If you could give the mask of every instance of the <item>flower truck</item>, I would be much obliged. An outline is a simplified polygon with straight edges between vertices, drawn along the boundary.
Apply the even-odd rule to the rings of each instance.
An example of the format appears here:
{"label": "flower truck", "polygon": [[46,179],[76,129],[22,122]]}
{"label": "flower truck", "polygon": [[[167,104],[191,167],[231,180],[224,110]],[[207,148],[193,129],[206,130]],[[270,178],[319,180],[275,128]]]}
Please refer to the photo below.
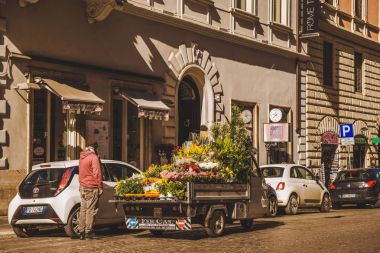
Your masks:
{"label": "flower truck", "polygon": [[244,229],[252,228],[254,218],[265,216],[267,210],[269,189],[265,185],[256,161],[254,160],[252,142],[245,128],[237,109],[233,108],[231,123],[218,123],[213,125],[211,137],[204,138],[197,136],[174,152],[171,163],[163,165],[153,165],[142,175],[136,175],[131,178],[119,181],[115,189],[114,199],[109,201],[122,206],[125,214],[127,229],[137,229],[150,230],[152,234],[159,235],[166,231],[174,230],[187,231],[191,230],[194,224],[203,225],[208,235],[213,237],[222,235],[227,225],[239,220]]}

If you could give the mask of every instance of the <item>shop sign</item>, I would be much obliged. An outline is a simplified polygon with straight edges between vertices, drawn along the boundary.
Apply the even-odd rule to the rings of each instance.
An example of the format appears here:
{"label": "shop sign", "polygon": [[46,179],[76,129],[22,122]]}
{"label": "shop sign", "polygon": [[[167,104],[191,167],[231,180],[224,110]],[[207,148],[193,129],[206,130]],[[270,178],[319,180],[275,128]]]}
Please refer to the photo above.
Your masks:
{"label": "shop sign", "polygon": [[288,142],[289,140],[289,124],[287,123],[270,123],[268,124],[264,124],[264,142]]}
{"label": "shop sign", "polygon": [[321,142],[322,144],[339,145],[339,137],[337,133],[333,131],[328,131],[324,133],[323,133],[321,137]]}
{"label": "shop sign", "polygon": [[354,139],[354,143],[357,144],[367,144],[368,142],[366,137],[361,135],[357,136],[355,136]]}
{"label": "shop sign", "polygon": [[355,143],[355,142],[354,138],[340,138],[341,142],[341,145],[345,146],[348,145],[354,145]]}
{"label": "shop sign", "polygon": [[371,141],[372,144],[379,144],[380,142],[380,138],[378,137],[374,137],[376,138],[372,138]]}
{"label": "shop sign", "polygon": [[320,9],[320,1],[318,0],[303,0],[302,3],[302,37],[312,37],[319,36],[318,30],[318,25]]}

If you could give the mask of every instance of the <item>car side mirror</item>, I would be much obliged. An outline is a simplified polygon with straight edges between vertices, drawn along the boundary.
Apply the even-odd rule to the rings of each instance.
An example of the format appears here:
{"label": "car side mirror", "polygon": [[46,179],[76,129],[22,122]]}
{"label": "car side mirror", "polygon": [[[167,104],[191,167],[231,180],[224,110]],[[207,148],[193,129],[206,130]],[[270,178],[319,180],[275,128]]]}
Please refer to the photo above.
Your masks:
{"label": "car side mirror", "polygon": [[318,181],[316,182],[320,181],[320,177],[321,176],[317,175],[314,177],[315,181]]}

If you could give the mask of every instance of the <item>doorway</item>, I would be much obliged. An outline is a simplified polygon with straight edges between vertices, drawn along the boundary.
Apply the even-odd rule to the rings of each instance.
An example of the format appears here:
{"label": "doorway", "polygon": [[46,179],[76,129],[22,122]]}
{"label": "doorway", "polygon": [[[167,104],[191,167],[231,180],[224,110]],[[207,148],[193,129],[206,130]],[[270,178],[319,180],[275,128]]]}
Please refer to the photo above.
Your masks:
{"label": "doorway", "polygon": [[368,141],[366,136],[362,135],[356,135],[354,138],[355,143],[353,147],[353,168],[364,168],[365,166],[365,161],[367,149],[367,145]]}
{"label": "doorway", "polygon": [[337,145],[327,144],[322,144],[322,159],[321,157],[322,163],[322,168],[324,171],[325,178],[324,176],[325,186],[327,187],[330,185],[331,181],[331,175],[332,169],[334,165],[334,161],[337,148]]}
{"label": "doorway", "polygon": [[188,76],[184,77],[179,86],[178,95],[178,132],[178,145],[182,145],[186,141],[191,140],[191,133],[200,133],[201,108],[200,99],[200,95],[197,86],[192,78]]}

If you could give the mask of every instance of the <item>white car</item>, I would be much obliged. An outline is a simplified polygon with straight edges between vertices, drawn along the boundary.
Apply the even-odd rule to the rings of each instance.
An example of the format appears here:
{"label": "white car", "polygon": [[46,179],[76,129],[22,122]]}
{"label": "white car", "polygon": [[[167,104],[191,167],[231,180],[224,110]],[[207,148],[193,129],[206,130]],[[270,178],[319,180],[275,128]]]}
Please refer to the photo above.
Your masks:
{"label": "white car", "polygon": [[271,165],[265,165],[260,167],[262,173],[267,184],[271,185],[276,191],[279,209],[280,208],[284,209],[286,214],[297,214],[300,207],[301,208],[319,208],[321,212],[329,212],[331,207],[331,200],[329,191],[320,180],[318,176],[314,176],[308,169],[303,166],[295,164],[273,164]]}
{"label": "white car", "polygon": [[[47,225],[53,225],[59,227],[63,227],[67,235],[74,238],[79,236],[78,230],[80,201],[81,201],[79,189],[78,170],[78,160],[69,161],[45,163],[33,166],[32,170],[18,186],[18,191],[16,195],[9,204],[8,213],[8,221],[17,236],[22,237],[26,237],[30,236],[40,228]],[[108,201],[113,198],[115,185],[120,179],[124,179],[130,177],[134,174],[141,174],[140,170],[124,162],[108,160],[101,160],[103,175],[103,193],[100,198],[98,212],[95,217],[95,225],[101,225],[122,224],[124,221],[124,213],[122,209],[116,210],[115,205]]]}

